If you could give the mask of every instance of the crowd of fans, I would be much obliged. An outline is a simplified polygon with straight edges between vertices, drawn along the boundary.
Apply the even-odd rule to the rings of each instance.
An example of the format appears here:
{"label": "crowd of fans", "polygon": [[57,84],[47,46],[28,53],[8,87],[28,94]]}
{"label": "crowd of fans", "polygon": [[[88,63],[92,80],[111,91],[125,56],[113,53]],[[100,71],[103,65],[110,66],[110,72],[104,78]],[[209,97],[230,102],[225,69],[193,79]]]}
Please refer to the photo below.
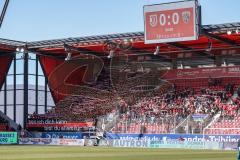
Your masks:
{"label": "crowd of fans", "polygon": [[[157,124],[159,133],[167,133],[171,132],[173,133],[176,126],[190,115],[199,114],[206,114],[211,119],[216,113],[220,112],[221,117],[227,118],[232,117],[232,118],[238,114],[240,104],[240,100],[239,96],[234,96],[234,89],[233,85],[229,83],[224,87],[221,83],[220,79],[210,79],[209,82],[209,86],[198,91],[196,91],[192,88],[187,88],[183,90],[177,90],[173,88],[170,92],[149,97],[145,97],[138,101],[135,105],[129,106],[126,112],[122,116],[122,118],[118,125],[113,129],[113,132],[140,132],[142,127],[136,127],[136,129],[131,129],[132,124],[143,126],[146,128],[144,133],[156,133],[156,129],[155,124]],[[197,123],[199,128],[199,123]]]}
{"label": "crowd of fans", "polygon": [[4,118],[0,117],[0,131],[10,131],[10,127],[9,127],[8,123]]}
{"label": "crowd of fans", "polygon": [[[106,115],[114,110],[118,110],[120,119],[111,132],[120,132],[133,133],[137,132],[148,133],[168,133],[175,132],[176,127],[188,117],[195,114],[204,114],[211,118],[217,113],[220,113],[222,118],[232,119],[238,113],[240,104],[240,87],[236,91],[232,83],[223,84],[222,79],[209,77],[208,80],[208,86],[204,86],[200,89],[189,87],[185,87],[184,89],[180,89],[175,85],[155,78],[158,73],[149,71],[143,74],[133,73],[112,73],[115,74],[110,81],[109,73],[105,71],[99,77],[98,81],[82,88],[58,103],[55,108],[54,113],[50,113],[62,119],[69,121],[87,121],[91,120],[93,121],[100,116]],[[239,95],[236,96],[235,91]],[[199,122],[197,128],[200,127]],[[143,75],[143,78],[138,78]],[[140,85],[142,87],[136,87]]]}
{"label": "crowd of fans", "polygon": [[111,99],[106,99],[100,100],[102,99],[97,99],[81,96],[70,96],[63,101],[56,107],[55,112],[58,116],[62,117],[66,120],[71,121],[84,121],[87,119],[94,119],[98,117],[98,116],[105,115],[110,112],[111,112],[114,107],[114,101],[111,101]]}

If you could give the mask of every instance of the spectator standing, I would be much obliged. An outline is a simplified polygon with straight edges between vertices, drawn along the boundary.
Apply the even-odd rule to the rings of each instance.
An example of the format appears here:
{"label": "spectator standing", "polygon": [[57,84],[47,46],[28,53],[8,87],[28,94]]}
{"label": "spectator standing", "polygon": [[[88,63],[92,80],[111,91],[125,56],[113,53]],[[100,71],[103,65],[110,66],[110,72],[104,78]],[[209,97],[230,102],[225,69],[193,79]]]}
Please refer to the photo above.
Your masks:
{"label": "spectator standing", "polygon": [[240,138],[238,141],[237,149],[238,151],[237,160],[240,160]]}

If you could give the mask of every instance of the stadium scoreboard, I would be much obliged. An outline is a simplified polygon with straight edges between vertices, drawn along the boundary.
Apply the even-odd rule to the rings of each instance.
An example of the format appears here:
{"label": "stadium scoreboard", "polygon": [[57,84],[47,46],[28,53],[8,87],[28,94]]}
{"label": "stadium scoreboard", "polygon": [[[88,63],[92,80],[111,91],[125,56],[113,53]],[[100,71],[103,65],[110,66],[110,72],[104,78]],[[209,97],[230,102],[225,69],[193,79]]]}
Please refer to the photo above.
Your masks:
{"label": "stadium scoreboard", "polygon": [[199,24],[200,18],[197,16],[201,16],[198,14],[199,9],[198,2],[194,0],[195,1],[183,1],[170,3],[166,3],[153,5],[148,5],[144,6],[144,22],[145,30],[144,28],[145,36],[145,44],[159,43],[174,42],[182,41],[197,40],[199,32]]}

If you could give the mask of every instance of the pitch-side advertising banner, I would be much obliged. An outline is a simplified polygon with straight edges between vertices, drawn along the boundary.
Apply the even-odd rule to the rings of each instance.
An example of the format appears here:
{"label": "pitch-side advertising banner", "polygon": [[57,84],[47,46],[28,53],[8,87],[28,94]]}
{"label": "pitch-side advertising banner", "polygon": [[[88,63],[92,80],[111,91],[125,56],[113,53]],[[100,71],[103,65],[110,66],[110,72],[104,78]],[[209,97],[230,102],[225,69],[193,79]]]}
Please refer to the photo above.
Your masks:
{"label": "pitch-side advertising banner", "polygon": [[17,132],[0,132],[0,144],[16,144],[18,139]]}
{"label": "pitch-side advertising banner", "polygon": [[60,139],[44,138],[20,138],[19,140],[19,144],[23,144],[36,145],[65,145],[69,146],[67,145],[74,146],[84,146],[84,139]]}
{"label": "pitch-side advertising banner", "polygon": [[196,1],[182,1],[180,2],[168,3],[153,5],[148,5],[144,6],[145,33],[145,44],[156,43],[161,43],[181,41],[196,40],[198,37],[198,26],[197,7],[198,5]]}
{"label": "pitch-side advertising banner", "polygon": [[200,142],[204,141],[205,142],[238,142],[238,139],[240,139],[240,135],[212,135],[194,134],[142,134],[144,135],[138,134],[118,134],[108,133],[106,134],[108,139],[113,139],[132,140],[147,140],[158,141],[177,140],[181,138],[182,138],[186,141],[191,141]]}
{"label": "pitch-side advertising banner", "polygon": [[35,137],[38,138],[58,138],[63,137],[63,139],[82,139],[83,137],[81,133],[79,132],[42,132],[41,135],[41,137]]}
{"label": "pitch-side advertising banner", "polygon": [[[113,141],[112,145],[114,146],[112,147],[121,147],[140,148],[171,148],[190,149],[214,149],[219,150],[226,149],[223,147],[223,143],[219,142],[206,142],[188,141],[170,140],[161,141],[157,140],[156,141],[152,140],[128,140],[114,139],[116,140],[111,140]],[[235,148],[236,148],[236,142],[235,145],[230,148],[231,150]]]}

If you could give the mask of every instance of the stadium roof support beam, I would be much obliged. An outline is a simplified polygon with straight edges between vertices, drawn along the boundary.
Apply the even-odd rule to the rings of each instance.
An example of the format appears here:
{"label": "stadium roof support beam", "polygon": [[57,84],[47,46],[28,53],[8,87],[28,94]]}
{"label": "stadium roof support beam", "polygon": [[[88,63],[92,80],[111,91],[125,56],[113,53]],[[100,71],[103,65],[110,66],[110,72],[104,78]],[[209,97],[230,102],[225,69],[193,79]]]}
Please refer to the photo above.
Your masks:
{"label": "stadium roof support beam", "polygon": [[101,56],[102,52],[97,52],[84,48],[79,48],[66,44],[63,45],[67,46],[70,50],[78,52],[82,54],[91,55],[100,57],[104,57],[102,54]]}
{"label": "stadium roof support beam", "polygon": [[174,47],[178,49],[185,50],[189,50],[193,49],[186,46],[175,42],[170,42],[172,43],[165,43],[168,45]]}
{"label": "stadium roof support beam", "polygon": [[10,55],[8,56],[12,55],[16,55],[15,54],[14,52],[0,52],[0,58],[1,56],[5,56]]}
{"label": "stadium roof support beam", "polygon": [[146,50],[141,50],[141,51],[136,48],[131,48],[129,51],[133,50],[131,51],[137,53],[136,55],[140,54],[138,55],[141,56],[149,56],[153,59],[151,60],[159,60],[161,63],[161,60],[164,62],[172,63],[172,59],[168,58],[167,58],[164,56],[160,54],[156,55],[153,54],[153,53]]}
{"label": "stadium roof support beam", "polygon": [[203,34],[208,37],[214,39],[218,41],[220,41],[229,45],[234,46],[240,46],[240,45],[235,42],[235,41],[222,37],[215,34],[210,33],[203,29],[202,31],[202,35]]}
{"label": "stadium roof support beam", "polygon": [[[184,51],[184,50],[189,51],[189,50],[193,50],[195,49],[191,48],[179,43],[174,42],[172,43],[167,43],[167,45],[180,49]],[[196,53],[203,56],[208,56],[211,55],[207,52],[203,52],[197,51]],[[208,57],[211,59],[213,59],[213,57]]]}
{"label": "stadium roof support beam", "polygon": [[45,56],[54,58],[59,59],[65,59],[66,56],[55,52],[51,52],[49,51],[47,52],[43,51],[45,52],[39,51],[37,51],[32,49],[28,49],[29,52],[34,53],[37,55],[41,56]]}

